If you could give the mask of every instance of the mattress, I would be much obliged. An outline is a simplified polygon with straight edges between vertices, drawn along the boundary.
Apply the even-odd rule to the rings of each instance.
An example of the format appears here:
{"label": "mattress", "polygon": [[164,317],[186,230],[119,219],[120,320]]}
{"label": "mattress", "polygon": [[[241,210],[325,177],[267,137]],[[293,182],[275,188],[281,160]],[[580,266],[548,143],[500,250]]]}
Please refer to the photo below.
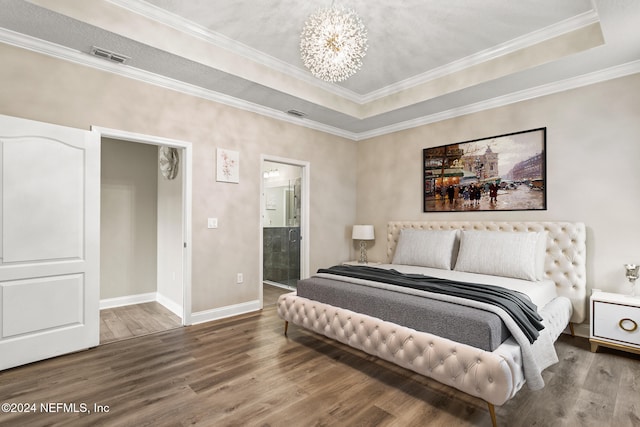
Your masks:
{"label": "mattress", "polygon": [[[302,297],[361,313],[417,330],[430,333],[488,351],[493,351],[511,336],[503,321],[494,313],[449,302],[434,300],[401,291],[396,292],[374,287],[344,281],[339,278],[313,277],[298,282],[297,294]],[[418,267],[388,264],[379,267],[392,268],[404,273],[421,274],[455,280],[504,285],[493,279],[506,279],[475,274]],[[509,289],[531,291],[536,301],[544,305],[552,299],[556,288],[545,283],[527,281],[515,279],[497,280],[503,282]]]}
{"label": "mattress", "polygon": [[390,264],[376,265],[377,268],[394,269],[402,273],[413,274],[419,274],[451,280],[469,282],[470,284],[477,283],[501,286],[513,290],[526,294],[539,309],[543,307],[552,300],[558,296],[555,283],[551,280],[531,281],[513,278],[480,274],[451,270],[447,270],[432,268],[406,265]]}

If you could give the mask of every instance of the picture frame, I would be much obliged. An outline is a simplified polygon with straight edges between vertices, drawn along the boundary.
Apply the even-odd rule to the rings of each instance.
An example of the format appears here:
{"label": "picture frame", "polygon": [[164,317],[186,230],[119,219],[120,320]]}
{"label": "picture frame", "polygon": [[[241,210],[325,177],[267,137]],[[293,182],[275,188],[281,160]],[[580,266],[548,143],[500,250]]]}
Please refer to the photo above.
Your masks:
{"label": "picture frame", "polygon": [[539,128],[433,147],[423,149],[423,212],[431,212],[498,211],[547,210],[546,191],[546,127]]}
{"label": "picture frame", "polygon": [[239,152],[220,148],[216,149],[216,181],[220,182],[235,183],[239,183]]}

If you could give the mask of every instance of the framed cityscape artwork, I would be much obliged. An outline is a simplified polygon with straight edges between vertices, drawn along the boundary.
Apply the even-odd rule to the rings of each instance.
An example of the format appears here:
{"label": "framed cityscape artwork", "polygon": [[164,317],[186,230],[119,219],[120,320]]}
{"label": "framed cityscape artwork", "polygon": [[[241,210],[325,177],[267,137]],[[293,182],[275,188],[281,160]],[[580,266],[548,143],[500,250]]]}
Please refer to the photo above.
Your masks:
{"label": "framed cityscape artwork", "polygon": [[546,210],[546,127],[423,149],[423,212],[436,212]]}

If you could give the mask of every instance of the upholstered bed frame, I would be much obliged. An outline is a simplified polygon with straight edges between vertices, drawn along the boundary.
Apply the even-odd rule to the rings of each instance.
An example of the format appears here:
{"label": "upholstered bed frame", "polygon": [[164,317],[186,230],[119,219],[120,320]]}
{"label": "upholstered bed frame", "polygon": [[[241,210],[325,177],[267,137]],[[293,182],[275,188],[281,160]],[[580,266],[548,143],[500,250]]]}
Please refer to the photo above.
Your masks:
{"label": "upholstered bed frame", "polygon": [[487,231],[547,232],[547,245],[545,261],[545,277],[555,282],[558,295],[567,297],[571,300],[573,307],[571,322],[576,324],[584,322],[586,315],[586,232],[584,223],[556,222],[519,222],[469,221],[432,221],[430,222],[389,222],[387,229],[387,260],[391,263],[401,229],[408,228],[430,230],[449,230],[453,229]]}
{"label": "upholstered bed frame", "polygon": [[[520,364],[518,348],[509,352],[496,350],[489,352],[431,334],[417,331],[376,318],[297,296],[294,292],[280,296],[278,303],[278,313],[285,321],[285,329],[290,322],[401,366],[482,399],[488,403],[493,424],[496,425],[494,405],[502,405],[516,394],[525,382],[521,369],[513,369]],[[548,312],[540,310],[555,341],[569,323],[582,323],[586,314],[586,233],[584,224],[564,222],[505,222],[483,221],[430,221],[426,222],[389,222],[387,237],[387,261],[391,263],[401,229],[408,228],[427,230],[474,230],[532,232],[547,231],[547,244],[545,262],[545,276],[555,282],[558,295],[569,299],[571,307],[559,310],[548,307]],[[557,299],[548,304],[560,304],[567,299]]]}

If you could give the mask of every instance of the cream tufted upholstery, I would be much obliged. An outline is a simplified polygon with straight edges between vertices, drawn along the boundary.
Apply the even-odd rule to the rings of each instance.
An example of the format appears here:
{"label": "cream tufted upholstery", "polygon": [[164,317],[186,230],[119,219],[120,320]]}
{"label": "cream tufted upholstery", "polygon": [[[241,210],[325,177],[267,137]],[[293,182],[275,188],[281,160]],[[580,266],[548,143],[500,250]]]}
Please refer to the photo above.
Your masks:
{"label": "cream tufted upholstery", "polygon": [[[482,399],[493,405],[501,405],[514,396],[524,383],[520,348],[511,337],[491,353],[428,333],[421,332],[376,318],[297,296],[293,291],[280,296],[277,306],[279,316],[285,320],[401,366]],[[540,310],[545,326],[543,333],[549,334],[554,342],[570,321],[581,322],[585,315],[586,285],[585,271],[586,237],[584,224],[549,222],[389,222],[388,227],[388,258],[392,259],[400,230],[407,227],[419,229],[446,229],[516,231],[548,231],[547,254],[545,264],[546,276],[555,281],[559,294],[568,298],[556,298]]]}
{"label": "cream tufted upholstery", "polygon": [[545,262],[545,277],[555,282],[558,295],[567,297],[571,300],[573,307],[572,323],[580,323],[584,321],[586,313],[586,232],[584,223],[556,222],[513,222],[473,221],[432,221],[428,222],[388,222],[387,238],[387,260],[392,260],[402,227],[425,230],[448,230],[452,229],[469,230],[532,232],[547,231],[547,246]]}
{"label": "cream tufted upholstery", "polygon": [[488,352],[468,346],[461,352],[461,344],[434,335],[423,333],[375,318],[296,296],[294,292],[281,297],[282,301],[278,306],[280,316],[289,321],[353,347],[422,374],[498,405],[509,399],[514,391],[510,370],[505,360],[491,356]]}
{"label": "cream tufted upholstery", "polygon": [[[524,383],[519,346],[511,338],[492,353],[428,333],[421,332],[376,318],[297,296],[293,292],[279,296],[278,305],[278,315],[285,320],[416,372],[496,405],[501,405],[514,396]],[[571,311],[570,302],[565,298],[559,298],[549,303],[555,307],[544,307],[555,314],[551,319],[547,312],[541,312],[545,320],[546,331],[554,341],[567,325]]]}

